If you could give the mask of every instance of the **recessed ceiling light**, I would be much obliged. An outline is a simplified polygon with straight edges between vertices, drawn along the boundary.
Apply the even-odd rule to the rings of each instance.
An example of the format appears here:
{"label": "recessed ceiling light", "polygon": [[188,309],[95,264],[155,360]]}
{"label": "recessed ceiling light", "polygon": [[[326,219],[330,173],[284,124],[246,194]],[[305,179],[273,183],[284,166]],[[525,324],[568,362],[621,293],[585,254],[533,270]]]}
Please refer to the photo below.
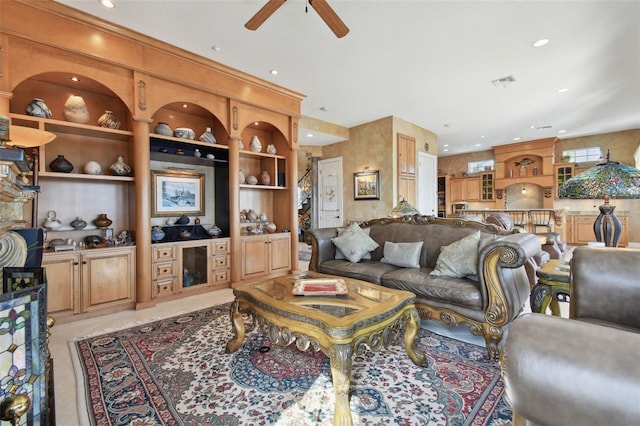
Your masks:
{"label": "recessed ceiling light", "polygon": [[71,79],[71,81],[75,82],[79,82],[79,78],[77,76],[73,76],[69,79]]}
{"label": "recessed ceiling light", "polygon": [[568,131],[564,129],[561,130],[559,130],[558,133],[563,134],[561,133],[565,133]]}
{"label": "recessed ceiling light", "polygon": [[442,146],[447,147],[449,146],[449,144],[445,144]]}
{"label": "recessed ceiling light", "polygon": [[307,138],[311,138],[315,136],[311,133],[307,133],[306,136]]}
{"label": "recessed ceiling light", "polygon": [[550,40],[548,39],[540,39],[536,41],[531,45],[534,47],[540,47],[544,46],[549,43]]}
{"label": "recessed ceiling light", "polygon": [[320,107],[319,109],[324,112],[328,111],[328,108],[324,106]]}
{"label": "recessed ceiling light", "polygon": [[473,146],[478,147],[482,145],[483,144],[477,143]]}
{"label": "recessed ceiling light", "polygon": [[448,152],[448,149],[444,148],[446,149],[443,149],[443,152]]}
{"label": "recessed ceiling light", "polygon": [[259,122],[257,121],[255,122],[254,123],[255,126],[259,126]]}
{"label": "recessed ceiling light", "polygon": [[484,139],[485,137],[485,135],[480,135],[480,138]]}
{"label": "recessed ceiling light", "polygon": [[182,104],[182,108],[186,108],[184,109],[188,108],[188,104],[184,103],[186,104]]}
{"label": "recessed ceiling light", "polygon": [[111,0],[99,0],[99,3],[106,8],[113,9],[115,8],[115,3]]}
{"label": "recessed ceiling light", "polygon": [[211,47],[212,50],[217,52],[221,51],[221,47],[219,46],[215,45]]}
{"label": "recessed ceiling light", "polygon": [[569,91],[569,88],[560,88],[562,89],[558,89],[557,92],[558,93],[563,93]]}
{"label": "recessed ceiling light", "polygon": [[520,140],[522,138],[518,137],[514,137],[513,140],[516,141]]}
{"label": "recessed ceiling light", "polygon": [[278,75],[279,73],[280,72],[276,69],[272,69],[268,72],[273,75]]}

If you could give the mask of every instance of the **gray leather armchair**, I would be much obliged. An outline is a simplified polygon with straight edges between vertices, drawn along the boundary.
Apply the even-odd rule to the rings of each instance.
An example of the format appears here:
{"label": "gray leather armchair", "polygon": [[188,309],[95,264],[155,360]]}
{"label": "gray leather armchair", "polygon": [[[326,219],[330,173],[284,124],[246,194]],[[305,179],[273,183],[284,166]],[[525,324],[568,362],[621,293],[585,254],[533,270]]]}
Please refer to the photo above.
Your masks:
{"label": "gray leather armchair", "polygon": [[640,370],[638,360],[640,350],[640,249],[629,249],[580,247],[575,249],[571,262],[571,282],[570,319],[538,314],[523,314],[512,322],[501,357],[501,362],[507,397],[514,411],[514,425],[550,425],[577,426],[626,425],[637,424],[640,417]]}

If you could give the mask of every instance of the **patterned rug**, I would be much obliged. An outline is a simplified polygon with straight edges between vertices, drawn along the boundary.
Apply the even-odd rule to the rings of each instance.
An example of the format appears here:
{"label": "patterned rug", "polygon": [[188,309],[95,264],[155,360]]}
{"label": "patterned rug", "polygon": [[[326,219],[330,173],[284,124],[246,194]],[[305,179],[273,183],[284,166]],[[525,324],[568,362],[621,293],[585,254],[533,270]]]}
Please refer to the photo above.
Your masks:
{"label": "patterned rug", "polygon": [[[123,330],[72,342],[79,358],[78,381],[84,383],[90,425],[330,425],[333,421],[334,398],[329,361],[321,352],[300,352],[296,348],[273,345],[249,326],[243,347],[232,355],[225,354],[224,347],[232,335],[229,314],[230,305],[226,304]],[[413,364],[404,352],[401,334],[389,348],[354,356],[350,394],[350,405],[355,425],[511,425],[511,411],[504,399],[499,367],[489,361],[484,348],[438,335],[421,328],[416,342],[428,356],[428,367],[420,367]]]}

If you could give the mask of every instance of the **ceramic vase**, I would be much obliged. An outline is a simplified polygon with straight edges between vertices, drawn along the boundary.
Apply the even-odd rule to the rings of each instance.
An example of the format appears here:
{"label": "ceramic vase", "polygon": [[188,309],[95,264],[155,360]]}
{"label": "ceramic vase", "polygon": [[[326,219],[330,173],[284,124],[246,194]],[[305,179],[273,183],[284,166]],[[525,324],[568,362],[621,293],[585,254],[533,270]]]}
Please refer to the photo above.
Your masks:
{"label": "ceramic vase", "polygon": [[107,228],[112,224],[112,220],[107,217],[107,214],[102,213],[104,214],[99,214],[97,218],[93,221],[95,225],[99,228]]}
{"label": "ceramic vase", "polygon": [[217,237],[222,234],[221,228],[214,224],[208,229],[208,233],[210,236]]}
{"label": "ceramic vase", "polygon": [[80,124],[84,124],[88,123],[90,119],[90,115],[86,104],[84,100],[81,96],[74,95],[70,95],[64,105],[64,109],[63,113],[66,120],[72,122]]}
{"label": "ceramic vase", "polygon": [[190,221],[189,217],[185,215],[181,215],[176,221],[175,224],[178,225],[185,225],[189,223]]}
{"label": "ceramic vase", "polygon": [[244,150],[244,145],[241,139],[238,139],[238,146],[239,150]]}
{"label": "ceramic vase", "polygon": [[262,171],[260,178],[262,184],[265,185],[270,185],[271,181],[271,178],[268,172],[266,171]]}
{"label": "ceramic vase", "polygon": [[251,139],[250,144],[250,150],[254,152],[261,152],[262,150],[262,145],[259,139],[255,134]]}
{"label": "ceramic vase", "polygon": [[258,217],[257,211],[256,213],[255,210],[251,209],[247,212],[247,220],[251,222],[253,222],[257,221]]}
{"label": "ceramic vase", "polygon": [[63,173],[69,173],[73,170],[74,166],[66,159],[65,159],[64,155],[58,155],[57,158],[52,161],[49,165],[51,171]]}
{"label": "ceramic vase", "polygon": [[57,214],[54,210],[50,210],[47,214],[47,219],[43,222],[43,227],[50,231],[58,229],[62,225],[61,221],[57,219]]}
{"label": "ceramic vase", "polygon": [[99,117],[98,122],[99,126],[112,129],[119,129],[121,124],[119,120],[117,119],[112,111],[106,110],[104,114]]}
{"label": "ceramic vase", "polygon": [[49,108],[46,104],[44,100],[40,98],[33,98],[31,102],[26,106],[25,111],[27,115],[36,117],[45,118],[51,118],[52,116],[51,110]]}
{"label": "ceramic vase", "polygon": [[151,234],[151,238],[152,242],[157,242],[162,240],[165,236],[165,232],[158,226],[153,226],[152,229]]}
{"label": "ceramic vase", "polygon": [[87,226],[87,222],[81,217],[77,217],[71,222],[71,226],[75,229],[77,230],[81,230],[83,229]]}
{"label": "ceramic vase", "polygon": [[200,141],[210,143],[216,143],[216,140],[214,136],[210,127],[207,127],[205,131],[199,138]]}
{"label": "ceramic vase", "polygon": [[159,122],[155,127],[154,129],[154,133],[165,136],[171,136],[173,135],[173,131],[169,125],[165,122]]}
{"label": "ceramic vase", "polygon": [[267,153],[274,155],[277,153],[277,149],[276,148],[273,144],[269,144],[267,147]]}
{"label": "ceramic vase", "polygon": [[244,173],[243,173],[241,169],[239,172],[239,183],[241,184],[245,184],[245,182],[246,182]]}
{"label": "ceramic vase", "polygon": [[197,147],[194,151],[194,157],[201,157],[201,153]]}
{"label": "ceramic vase", "polygon": [[100,165],[100,164],[95,161],[88,161],[84,167],[84,170],[86,174],[95,175],[99,175],[102,173],[102,169]]}
{"label": "ceramic vase", "polygon": [[129,176],[131,172],[131,167],[125,163],[122,155],[117,155],[117,161],[110,166],[109,168],[111,172],[114,176]]}
{"label": "ceramic vase", "polygon": [[259,182],[258,181],[257,177],[253,175],[250,175],[246,177],[246,183],[250,185],[255,185]]}

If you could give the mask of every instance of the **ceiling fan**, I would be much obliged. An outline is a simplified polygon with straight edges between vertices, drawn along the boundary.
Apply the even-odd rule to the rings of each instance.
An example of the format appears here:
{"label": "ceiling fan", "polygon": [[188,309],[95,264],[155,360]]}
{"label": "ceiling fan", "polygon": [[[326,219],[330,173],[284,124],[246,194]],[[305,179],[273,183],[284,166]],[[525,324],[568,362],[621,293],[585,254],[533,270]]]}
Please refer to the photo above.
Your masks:
{"label": "ceiling fan", "polygon": [[[348,28],[327,2],[326,0],[308,0],[308,2],[338,38],[342,38],[349,32]],[[258,29],[274,12],[284,4],[286,0],[270,0],[244,25],[248,29],[254,31]]]}

